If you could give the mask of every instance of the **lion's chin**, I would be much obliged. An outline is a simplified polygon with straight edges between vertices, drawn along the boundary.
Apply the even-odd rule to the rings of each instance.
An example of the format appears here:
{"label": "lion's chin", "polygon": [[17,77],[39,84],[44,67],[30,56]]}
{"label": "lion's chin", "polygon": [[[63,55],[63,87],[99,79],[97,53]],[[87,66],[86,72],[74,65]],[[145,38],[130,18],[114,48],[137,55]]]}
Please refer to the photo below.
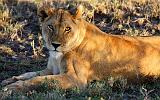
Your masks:
{"label": "lion's chin", "polygon": [[58,55],[59,57],[59,55],[63,55],[63,53],[62,52],[54,51],[49,51],[50,56],[55,57]]}

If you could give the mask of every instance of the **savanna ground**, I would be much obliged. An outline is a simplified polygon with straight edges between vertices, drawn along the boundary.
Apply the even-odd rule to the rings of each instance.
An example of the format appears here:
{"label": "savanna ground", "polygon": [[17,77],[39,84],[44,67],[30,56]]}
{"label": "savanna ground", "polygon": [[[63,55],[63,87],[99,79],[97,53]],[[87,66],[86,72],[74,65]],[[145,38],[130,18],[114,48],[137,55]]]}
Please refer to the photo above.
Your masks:
{"label": "savanna ground", "polygon": [[[47,59],[48,55],[47,51],[43,47],[43,41],[41,36],[40,25],[38,21],[37,10],[43,0],[0,0],[0,82],[7,78],[27,72],[41,70],[45,68],[47,64]],[[109,34],[127,35],[134,36],[145,36],[160,35],[160,0],[87,0],[83,1],[75,0],[71,1],[61,0],[55,0],[51,3],[57,7],[67,7],[67,5],[74,6],[80,4],[84,5],[85,11],[83,17],[89,22],[93,23],[101,29]],[[121,79],[115,82],[113,77],[109,77],[110,83],[107,83],[103,81],[94,82],[90,83],[85,90],[74,89],[66,90],[57,89],[59,88],[50,89],[48,85],[44,83],[37,91],[33,91],[26,93],[10,95],[5,98],[7,100],[46,100],[44,99],[53,100],[63,100],[67,99],[72,100],[124,100],[160,100],[160,81],[156,80],[143,84],[134,84],[126,85],[126,79]]]}

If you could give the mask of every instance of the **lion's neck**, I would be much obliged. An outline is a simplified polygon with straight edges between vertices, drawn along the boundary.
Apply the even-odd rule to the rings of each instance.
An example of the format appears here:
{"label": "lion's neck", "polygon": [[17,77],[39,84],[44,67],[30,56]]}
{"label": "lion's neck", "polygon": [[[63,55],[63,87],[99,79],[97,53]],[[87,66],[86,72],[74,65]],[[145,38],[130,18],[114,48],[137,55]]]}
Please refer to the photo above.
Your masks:
{"label": "lion's neck", "polygon": [[87,22],[84,22],[86,26],[86,29],[85,36],[79,47],[76,49],[79,51],[84,51],[80,53],[86,54],[85,53],[94,51],[99,52],[100,52],[107,48],[109,42],[105,42],[109,40],[110,37],[111,36],[103,32],[97,27],[94,25]]}

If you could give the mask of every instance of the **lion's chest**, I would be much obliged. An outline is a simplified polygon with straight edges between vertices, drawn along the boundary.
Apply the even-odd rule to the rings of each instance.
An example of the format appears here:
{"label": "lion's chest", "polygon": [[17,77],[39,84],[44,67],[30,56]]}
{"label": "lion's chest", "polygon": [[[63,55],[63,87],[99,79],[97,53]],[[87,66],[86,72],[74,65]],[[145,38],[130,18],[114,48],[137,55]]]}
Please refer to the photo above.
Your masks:
{"label": "lion's chest", "polygon": [[61,52],[57,52],[51,51],[50,52],[49,51],[50,55],[48,62],[48,66],[47,64],[48,69],[50,69],[54,75],[55,74],[62,73],[62,63],[61,65],[62,61],[63,55]]}

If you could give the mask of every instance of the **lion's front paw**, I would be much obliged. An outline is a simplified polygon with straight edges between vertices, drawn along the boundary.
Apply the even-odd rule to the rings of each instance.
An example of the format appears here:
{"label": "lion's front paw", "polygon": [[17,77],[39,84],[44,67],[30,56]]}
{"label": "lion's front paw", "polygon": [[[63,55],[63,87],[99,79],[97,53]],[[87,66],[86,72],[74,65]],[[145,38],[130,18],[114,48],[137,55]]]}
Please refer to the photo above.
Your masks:
{"label": "lion's front paw", "polygon": [[26,86],[25,81],[17,81],[17,82],[10,84],[4,87],[2,90],[4,93],[9,93],[10,94],[15,93],[22,92],[26,91],[27,87],[26,89],[27,85]]}
{"label": "lion's front paw", "polygon": [[19,92],[19,90],[21,90],[23,85],[23,81],[18,81],[14,83],[8,85],[3,88],[2,89],[0,92],[0,100],[2,100],[9,96],[9,95]]}
{"label": "lion's front paw", "polygon": [[11,94],[14,93],[21,91],[23,91],[25,87],[24,86],[24,81],[17,81],[17,82],[10,84],[6,86],[1,90],[4,92],[6,92]]}
{"label": "lion's front paw", "polygon": [[16,78],[12,77],[13,78],[9,78],[7,79],[2,81],[1,84],[3,86],[5,86],[12,83],[16,82],[18,80]]}

